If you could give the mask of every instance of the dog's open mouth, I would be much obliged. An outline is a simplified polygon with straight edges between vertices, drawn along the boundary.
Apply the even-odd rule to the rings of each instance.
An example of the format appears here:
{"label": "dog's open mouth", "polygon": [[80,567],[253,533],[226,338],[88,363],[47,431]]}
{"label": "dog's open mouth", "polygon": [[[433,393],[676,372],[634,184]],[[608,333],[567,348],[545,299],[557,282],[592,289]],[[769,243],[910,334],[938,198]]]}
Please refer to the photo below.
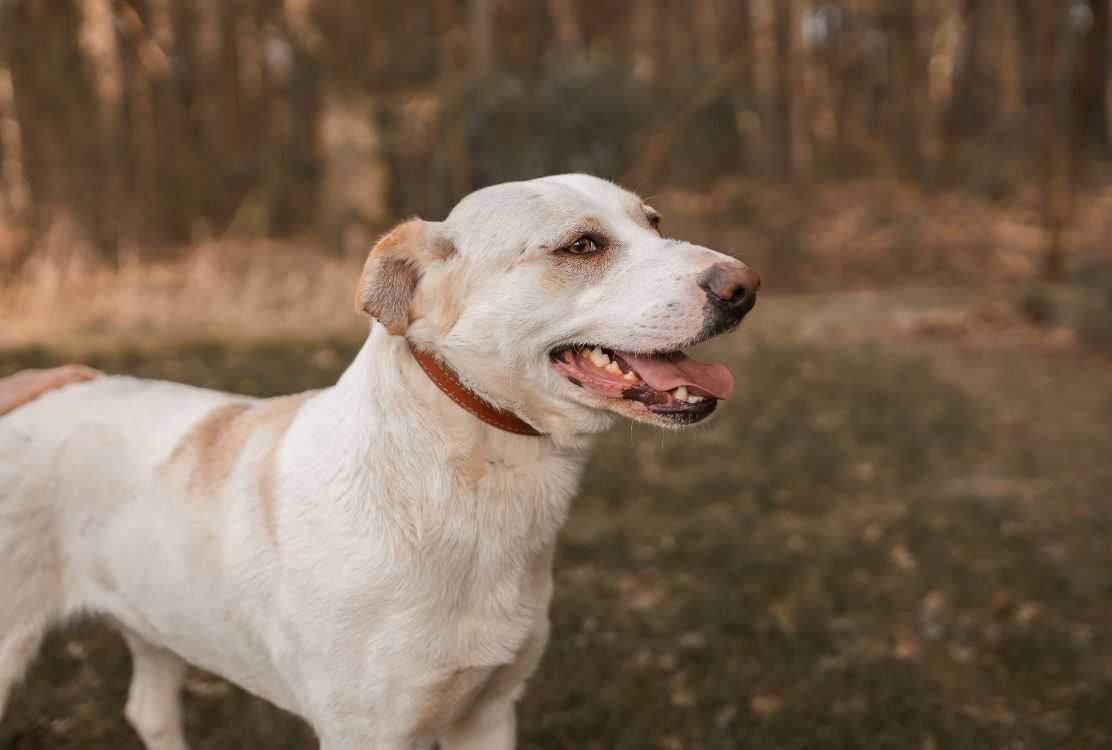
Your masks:
{"label": "dog's open mouth", "polygon": [[734,389],[734,378],[724,365],[699,361],[679,351],[651,354],[624,352],[597,346],[578,346],[555,349],[550,354],[555,367],[572,383],[592,393],[603,397],[638,402],[652,412],[663,415],[702,417],[713,411],[718,401],[727,398]]}

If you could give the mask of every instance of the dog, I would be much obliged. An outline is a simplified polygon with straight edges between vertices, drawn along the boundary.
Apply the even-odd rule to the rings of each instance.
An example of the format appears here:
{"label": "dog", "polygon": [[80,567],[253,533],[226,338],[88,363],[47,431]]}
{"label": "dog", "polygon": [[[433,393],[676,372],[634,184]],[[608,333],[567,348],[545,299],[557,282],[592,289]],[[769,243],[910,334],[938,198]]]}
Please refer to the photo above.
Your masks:
{"label": "dog", "polygon": [[634,194],[596,176],[562,175],[483,188],[465,197],[441,223],[411,219],[384,236],[369,253],[357,286],[355,306],[372,318],[364,345],[334,387],[268,400],[70,367],[15,375],[0,382],[0,707],[52,624],[85,612],[104,616],[122,632],[134,663],[125,715],[149,750],[185,750],[178,695],[188,663],[207,669],[308,720],[325,750],[508,750],[515,745],[515,704],[547,645],[554,541],[583,472],[592,438],[620,416],[670,429],[706,420],[735,385],[726,367],[689,358],[681,350],[735,328],[753,307],[761,280],[748,266],[727,255],[662,235],[658,213]]}

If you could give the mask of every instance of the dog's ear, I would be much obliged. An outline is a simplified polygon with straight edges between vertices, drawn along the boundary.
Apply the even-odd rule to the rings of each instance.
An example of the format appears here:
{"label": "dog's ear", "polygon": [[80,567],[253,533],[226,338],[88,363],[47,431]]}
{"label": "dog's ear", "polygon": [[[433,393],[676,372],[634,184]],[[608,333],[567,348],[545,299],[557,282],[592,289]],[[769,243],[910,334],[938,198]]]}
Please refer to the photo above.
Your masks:
{"label": "dog's ear", "polygon": [[436,225],[416,218],[399,225],[377,242],[367,257],[356,292],[355,301],[356,309],[376,319],[393,335],[405,335],[411,320],[411,309],[417,287],[423,273],[430,264],[444,260],[454,252],[451,242],[438,234]]}

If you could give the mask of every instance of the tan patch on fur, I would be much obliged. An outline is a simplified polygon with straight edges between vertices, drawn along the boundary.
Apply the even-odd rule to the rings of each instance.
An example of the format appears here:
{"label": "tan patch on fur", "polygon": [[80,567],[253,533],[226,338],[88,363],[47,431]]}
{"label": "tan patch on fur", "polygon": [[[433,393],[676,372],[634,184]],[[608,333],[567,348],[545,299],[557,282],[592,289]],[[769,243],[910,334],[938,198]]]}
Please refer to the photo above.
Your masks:
{"label": "tan patch on fur", "polygon": [[416,219],[401,224],[380,240],[368,255],[356,290],[355,307],[379,321],[394,335],[403,335],[417,313],[413,305],[416,288],[421,276],[422,265],[426,262],[444,260],[455,252],[451,242],[444,238],[431,236],[425,223]]}
{"label": "tan patch on fur", "polygon": [[571,228],[557,241],[552,249],[558,249],[566,246],[585,235],[597,235],[605,237],[609,236],[602,223],[597,217],[592,216],[588,216],[580,220]]}
{"label": "tan patch on fur", "polygon": [[410,308],[420,276],[419,272],[413,261],[403,258],[369,258],[360,285],[361,310],[382,323],[392,335],[404,335],[411,321]]}
{"label": "tan patch on fur", "polygon": [[519,414],[526,416],[540,423],[551,421],[559,421],[564,417],[563,412],[549,405],[545,398],[533,392],[527,391],[523,395],[520,405],[516,407]]}
{"label": "tan patch on fur", "polygon": [[[560,239],[550,254],[551,261],[541,279],[542,288],[548,293],[555,293],[564,286],[571,284],[592,284],[599,283],[616,260],[622,248],[603,228],[602,224],[595,218],[589,216]],[[587,234],[598,236],[606,242],[605,249],[597,253],[582,255],[560,252],[559,250]]]}
{"label": "tan patch on fur", "polygon": [[490,462],[487,454],[482,445],[477,445],[466,457],[456,462],[456,469],[466,488],[473,492],[477,491],[480,484],[489,471]]}
{"label": "tan patch on fur", "polygon": [[273,438],[259,465],[259,485],[261,508],[265,526],[271,539],[277,541],[276,516],[277,495],[276,490],[276,475],[278,454],[284,437],[302,404],[317,391],[310,391],[274,400],[273,412],[269,415],[273,422]]}
{"label": "tan patch on fur", "polygon": [[257,476],[261,516],[267,531],[273,540],[276,536],[276,479],[277,455],[282,441],[302,404],[317,391],[270,399],[258,403],[241,402],[227,404],[213,409],[178,442],[166,463],[166,468],[185,464],[189,469],[188,490],[195,495],[213,495],[232,473],[249,441],[260,431],[265,432],[267,442],[259,459]]}
{"label": "tan patch on fur", "polygon": [[102,374],[98,371],[79,365],[67,365],[47,370],[25,370],[4,378],[0,379],[0,417],[40,397],[49,391],[61,388],[70,384],[91,380]]}
{"label": "tan patch on fur", "polygon": [[541,279],[542,288],[549,294],[555,294],[569,285],[591,285],[600,283],[621,249],[613,246],[604,252],[594,255],[580,256],[553,254],[553,262],[545,269]]}
{"label": "tan patch on fur", "polygon": [[213,409],[194,426],[175,447],[168,460],[168,466],[188,462],[192,463],[189,481],[190,492],[202,492],[219,484],[230,474],[250,434],[250,430],[243,429],[244,423],[236,423],[241,415],[253,408],[252,404],[241,402],[227,404]]}
{"label": "tan patch on fur", "polygon": [[445,261],[455,254],[456,250],[454,245],[447,237],[435,236],[428,239],[427,250],[430,258],[440,261]]}

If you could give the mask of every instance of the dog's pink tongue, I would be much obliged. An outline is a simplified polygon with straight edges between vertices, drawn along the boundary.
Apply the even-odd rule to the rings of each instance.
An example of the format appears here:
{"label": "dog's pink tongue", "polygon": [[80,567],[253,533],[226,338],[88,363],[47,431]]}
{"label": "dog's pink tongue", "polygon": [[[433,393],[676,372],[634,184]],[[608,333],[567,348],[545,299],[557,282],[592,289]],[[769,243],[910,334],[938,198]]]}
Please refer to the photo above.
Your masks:
{"label": "dog's pink tongue", "polygon": [[622,357],[641,377],[648,385],[657,390],[668,391],[681,386],[694,386],[718,399],[726,399],[733,391],[735,384],[733,376],[725,366],[717,363],[707,363],[696,360],[678,352],[665,355],[649,356],[620,352]]}

